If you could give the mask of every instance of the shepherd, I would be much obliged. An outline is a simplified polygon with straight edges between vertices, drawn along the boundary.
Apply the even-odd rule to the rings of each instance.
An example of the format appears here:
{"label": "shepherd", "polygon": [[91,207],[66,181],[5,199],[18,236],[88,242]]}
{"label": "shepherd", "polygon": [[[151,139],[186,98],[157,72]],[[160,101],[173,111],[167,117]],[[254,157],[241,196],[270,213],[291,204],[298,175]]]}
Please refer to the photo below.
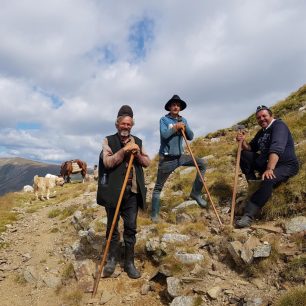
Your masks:
{"label": "shepherd", "polygon": [[[185,109],[187,105],[178,95],[174,95],[165,105],[165,110],[169,112],[169,113],[160,119],[160,136],[159,163],[157,177],[152,197],[152,203],[151,220],[155,223],[159,223],[160,199],[160,194],[167,179],[175,169],[181,166],[191,166],[195,167],[195,164],[191,156],[184,154],[183,147],[183,138],[181,130],[184,130],[187,139],[192,140],[194,136],[193,132],[190,128],[185,117],[180,116],[179,112]],[[201,197],[201,192],[203,184],[199,174],[197,174],[190,195],[192,199],[196,200],[197,204],[202,208],[207,207],[207,202]],[[196,158],[196,162],[200,170],[202,177],[204,177],[206,166],[204,160],[200,158]]]}
{"label": "shepherd", "polygon": [[[120,205],[119,214],[123,220],[124,224],[123,241],[124,239],[125,251],[124,270],[130,278],[136,279],[141,276],[134,263],[134,247],[136,242],[137,222],[138,208],[145,208],[146,196],[146,191],[144,178],[143,167],[149,167],[150,160],[143,146],[141,139],[131,134],[131,130],[134,124],[132,107],[123,104],[118,113],[115,125],[117,129],[117,133],[106,137],[103,141],[99,164],[99,175],[98,184],[97,203],[105,207],[107,218],[106,238],[110,240],[110,245],[106,263],[103,272],[103,277],[108,277],[112,275],[115,269],[118,260],[120,235],[118,229],[119,215],[117,218],[114,229],[111,228],[118,203]],[[127,172],[130,158],[133,153],[132,171]],[[118,200],[124,186],[125,189],[121,203]],[[124,185],[126,173],[129,173],[127,183]],[[109,239],[110,231],[113,235]]]}
{"label": "shepherd", "polygon": [[245,176],[248,182],[258,179],[257,172],[260,176],[261,181],[259,188],[251,196],[245,207],[244,215],[236,221],[236,226],[240,228],[249,227],[257,215],[272,195],[273,188],[286,181],[291,177],[298,174],[299,166],[294,147],[294,142],[290,131],[286,124],[280,119],[274,119],[272,112],[267,106],[261,105],[257,107],[255,115],[258,123],[261,128],[249,143],[246,140],[246,135],[242,132],[238,132],[236,140],[242,142],[242,148],[240,164],[241,169]]}

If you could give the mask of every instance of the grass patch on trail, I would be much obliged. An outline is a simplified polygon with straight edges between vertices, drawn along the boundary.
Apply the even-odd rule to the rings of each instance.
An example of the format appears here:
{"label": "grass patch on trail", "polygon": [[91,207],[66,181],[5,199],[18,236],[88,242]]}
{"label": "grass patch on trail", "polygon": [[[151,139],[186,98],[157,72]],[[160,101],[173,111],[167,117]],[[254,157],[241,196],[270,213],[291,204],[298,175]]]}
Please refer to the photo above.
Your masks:
{"label": "grass patch on trail", "polygon": [[291,289],[281,296],[278,301],[273,305],[275,306],[301,306],[305,305],[306,297],[306,286],[302,286],[300,287],[296,287]]}
{"label": "grass patch on trail", "polygon": [[[45,206],[51,206],[79,196],[84,193],[87,189],[89,183],[80,184],[66,184],[62,187],[56,187],[57,195],[49,200],[45,201],[36,200],[33,193],[18,192],[14,192],[8,193],[0,197],[0,233],[5,231],[6,229],[5,225],[13,223],[18,220],[18,213],[11,210],[16,207],[24,208],[27,213],[33,213]],[[68,209],[60,214],[65,218],[73,213],[71,209]]]}

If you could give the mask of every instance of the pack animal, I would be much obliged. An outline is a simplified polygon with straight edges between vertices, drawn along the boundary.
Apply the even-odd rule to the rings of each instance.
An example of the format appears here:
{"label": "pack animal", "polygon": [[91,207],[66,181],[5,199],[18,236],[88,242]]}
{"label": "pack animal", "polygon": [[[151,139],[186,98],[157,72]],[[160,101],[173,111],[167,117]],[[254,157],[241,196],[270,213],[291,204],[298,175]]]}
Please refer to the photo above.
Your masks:
{"label": "pack animal", "polygon": [[33,183],[34,193],[37,201],[40,197],[41,200],[45,200],[45,197],[48,201],[49,200],[50,194],[50,190],[54,188],[56,186],[63,186],[64,184],[64,179],[61,177],[56,176],[51,178],[45,177],[40,177],[36,174],[34,177],[34,185]]}
{"label": "pack animal", "polygon": [[73,174],[81,173],[83,180],[83,184],[87,173],[87,166],[86,162],[82,161],[78,159],[74,159],[76,160],[67,161],[62,163],[61,167],[60,176],[63,177],[64,181],[68,183],[71,181],[70,175]]}

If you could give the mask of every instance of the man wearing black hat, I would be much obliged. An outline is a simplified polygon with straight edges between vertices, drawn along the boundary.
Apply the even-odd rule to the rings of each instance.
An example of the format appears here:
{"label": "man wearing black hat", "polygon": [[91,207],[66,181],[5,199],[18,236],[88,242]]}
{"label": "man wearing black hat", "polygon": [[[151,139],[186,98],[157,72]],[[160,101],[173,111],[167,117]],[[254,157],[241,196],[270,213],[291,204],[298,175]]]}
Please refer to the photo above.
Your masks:
{"label": "man wearing black hat", "polygon": [[[124,269],[130,278],[139,278],[141,274],[137,270],[134,264],[134,247],[136,240],[136,235],[138,207],[144,208],[146,199],[146,191],[144,179],[143,168],[149,166],[150,160],[143,147],[142,140],[130,133],[134,124],[133,117],[133,112],[130,106],[124,105],[119,110],[116,122],[117,133],[106,137],[103,141],[102,149],[99,162],[99,174],[97,198],[97,203],[105,207],[107,215],[107,223],[106,238],[108,238],[125,175],[131,154],[135,154],[133,165],[127,184],[120,208],[119,214],[122,218],[124,222],[124,229],[123,236],[125,247],[125,254]],[[106,265],[104,267],[103,274],[106,278],[114,272],[118,258],[119,248],[119,235],[118,226],[119,216],[111,239],[109,252]]]}
{"label": "man wearing black hat", "polygon": [[[182,128],[185,132],[188,140],[192,140],[194,135],[185,118],[179,115],[179,112],[186,108],[186,102],[180,99],[179,95],[175,95],[166,103],[165,108],[169,113],[160,119],[160,140],[161,142],[159,152],[159,162],[157,178],[152,197],[152,206],[151,217],[152,221],[157,223],[159,221],[160,199],[160,193],[168,177],[174,170],[180,166],[194,166],[194,164],[191,156],[183,154],[183,138],[181,132]],[[207,202],[201,197],[201,192],[203,185],[198,173],[194,182],[190,196],[197,201],[198,204],[203,208],[207,206]],[[196,158],[196,161],[203,176],[204,176],[206,167],[204,162],[201,158]]]}
{"label": "man wearing black hat", "polygon": [[242,149],[240,166],[248,181],[257,179],[255,172],[259,172],[261,176],[261,181],[259,189],[253,193],[246,205],[244,214],[240,219],[236,221],[236,225],[241,228],[250,226],[256,216],[271,196],[273,188],[293,176],[297,174],[299,167],[297,158],[295,154],[294,143],[292,136],[287,126],[282,120],[273,118],[272,111],[267,107],[261,104],[256,111],[256,118],[258,123],[262,128],[249,143],[246,142],[244,133],[240,132],[237,135],[237,141],[242,141]]}

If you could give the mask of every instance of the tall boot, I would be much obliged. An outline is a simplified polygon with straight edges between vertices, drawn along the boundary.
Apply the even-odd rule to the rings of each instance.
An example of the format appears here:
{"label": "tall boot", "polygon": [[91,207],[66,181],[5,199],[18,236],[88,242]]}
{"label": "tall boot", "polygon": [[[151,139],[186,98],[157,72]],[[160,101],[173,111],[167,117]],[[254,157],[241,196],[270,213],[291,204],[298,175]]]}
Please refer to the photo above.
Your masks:
{"label": "tall boot", "polygon": [[141,275],[139,271],[136,268],[134,264],[134,245],[130,246],[131,245],[126,245],[125,248],[125,257],[124,266],[124,270],[128,275],[130,278],[135,279],[139,278]]}
{"label": "tall boot", "polygon": [[155,195],[153,194],[152,200],[152,204],[151,219],[154,223],[158,223],[159,221],[160,202],[160,195]]}
{"label": "tall boot", "polygon": [[191,193],[190,192],[190,197],[196,201],[198,205],[202,208],[206,208],[207,206],[207,202],[203,199],[201,195],[201,191],[203,186],[203,184],[200,180],[199,176],[198,174],[194,182]]}
{"label": "tall boot", "polygon": [[257,206],[257,205],[250,201],[246,204],[244,215],[238,220],[236,222],[236,226],[239,228],[251,227],[250,226],[254,220],[257,214],[260,212],[261,208]]}
{"label": "tall boot", "polygon": [[118,244],[117,240],[116,242],[111,242],[109,252],[107,257],[107,261],[104,267],[103,272],[103,276],[106,277],[110,277],[113,273],[115,270],[117,262],[118,245]]}

